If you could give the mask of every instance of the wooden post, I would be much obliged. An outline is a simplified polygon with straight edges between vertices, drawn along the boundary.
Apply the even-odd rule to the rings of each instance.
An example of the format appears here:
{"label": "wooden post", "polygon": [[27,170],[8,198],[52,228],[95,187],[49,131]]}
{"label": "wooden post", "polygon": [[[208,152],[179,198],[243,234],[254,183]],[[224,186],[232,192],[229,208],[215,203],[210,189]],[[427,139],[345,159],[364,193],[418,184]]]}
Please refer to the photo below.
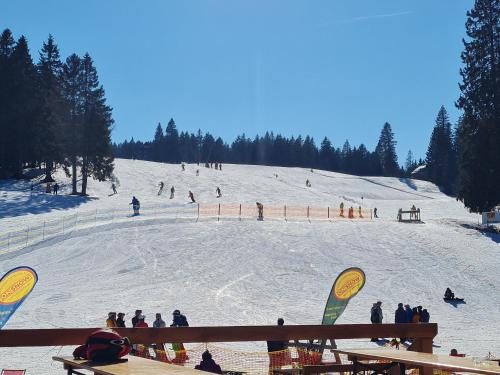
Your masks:
{"label": "wooden post", "polygon": [[307,206],[307,217],[309,222],[310,222],[309,211],[309,206]]}
{"label": "wooden post", "polygon": [[327,218],[330,219],[330,214],[329,205],[327,208]]}
{"label": "wooden post", "polygon": [[286,222],[287,220],[287,218],[286,205],[284,205],[284,218]]}
{"label": "wooden post", "polygon": [[240,203],[239,208],[239,219],[241,222],[241,216],[242,206]]}
{"label": "wooden post", "polygon": [[200,203],[198,203],[197,208],[197,221],[198,221],[200,214]]}
{"label": "wooden post", "polygon": [[217,218],[219,222],[220,216],[220,202],[218,205],[218,218]]}

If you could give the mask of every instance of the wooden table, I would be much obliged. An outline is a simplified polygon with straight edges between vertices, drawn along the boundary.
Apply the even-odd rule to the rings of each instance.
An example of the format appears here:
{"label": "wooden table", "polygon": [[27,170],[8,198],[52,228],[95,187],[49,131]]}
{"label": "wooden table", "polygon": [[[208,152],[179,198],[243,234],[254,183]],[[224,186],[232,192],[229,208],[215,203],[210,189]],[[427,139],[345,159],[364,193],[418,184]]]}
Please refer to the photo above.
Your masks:
{"label": "wooden table", "polygon": [[[360,372],[364,367],[370,370],[369,365],[359,361],[365,359],[388,361],[388,369],[394,365],[399,365],[401,374],[405,374],[406,365],[409,365],[458,372],[463,372],[492,375],[493,374],[500,374],[500,366],[489,363],[477,363],[473,360],[469,358],[457,357],[409,351],[370,349],[351,350],[347,349],[343,350],[338,349],[334,350],[336,353],[348,355],[353,361],[355,370],[352,372],[355,373],[358,367]],[[385,371],[375,371],[375,373],[385,373]]]}
{"label": "wooden table", "polygon": [[206,372],[201,371],[177,365],[170,364],[158,361],[132,356],[128,356],[123,359],[113,363],[98,363],[87,360],[76,360],[71,357],[56,357],[52,359],[63,363],[68,375],[75,374],[84,375],[76,370],[87,370],[100,375],[156,375],[162,373],[176,375],[206,375]]}

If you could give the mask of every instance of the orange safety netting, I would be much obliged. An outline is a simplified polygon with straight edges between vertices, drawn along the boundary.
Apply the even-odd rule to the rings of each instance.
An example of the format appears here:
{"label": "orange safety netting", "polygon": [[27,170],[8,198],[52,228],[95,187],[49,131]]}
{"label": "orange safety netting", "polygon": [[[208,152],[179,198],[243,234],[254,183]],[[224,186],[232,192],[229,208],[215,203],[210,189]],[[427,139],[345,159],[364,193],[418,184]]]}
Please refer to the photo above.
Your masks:
{"label": "orange safety netting", "polygon": [[[273,205],[263,205],[263,217],[268,218],[288,220],[331,220],[354,219],[372,219],[372,212],[370,209],[354,208],[334,208],[329,206],[325,207],[305,206],[291,206],[285,205],[281,206]],[[257,218],[259,214],[256,205],[218,204],[213,205],[209,204],[199,204],[199,217],[236,218],[242,219],[245,218]]]}
{"label": "orange safety netting", "polygon": [[[271,370],[287,368],[301,368],[305,365],[312,365],[321,363],[323,355],[317,351],[313,351],[302,348],[291,347],[285,350],[270,353],[264,352],[249,352],[234,350],[210,344],[200,344],[185,350],[175,351],[165,343],[164,350],[160,350],[142,345],[137,345],[134,355],[150,359],[183,366],[193,368],[201,361],[202,354],[205,350],[209,350],[214,361],[220,366],[224,373],[228,372],[235,374],[241,373],[250,374],[269,374]],[[330,353],[325,351],[325,357],[331,357]]]}

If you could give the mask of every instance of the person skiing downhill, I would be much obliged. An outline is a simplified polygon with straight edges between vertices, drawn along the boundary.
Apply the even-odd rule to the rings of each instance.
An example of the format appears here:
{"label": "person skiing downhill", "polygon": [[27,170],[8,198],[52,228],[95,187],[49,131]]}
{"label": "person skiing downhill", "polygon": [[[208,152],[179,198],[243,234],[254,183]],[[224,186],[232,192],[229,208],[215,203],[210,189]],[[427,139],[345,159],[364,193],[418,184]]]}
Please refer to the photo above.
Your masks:
{"label": "person skiing downhill", "polygon": [[160,181],[159,186],[158,196],[161,195],[164,187],[164,185],[163,181]]}
{"label": "person skiing downhill", "polygon": [[113,191],[113,194],[117,194],[117,191],[115,183],[112,183],[111,187]]}
{"label": "person skiing downhill", "polygon": [[175,190],[174,186],[172,186],[170,190],[171,194],[170,195],[170,199],[173,199],[174,198]]}
{"label": "person skiing downhill", "polygon": [[195,203],[196,202],[194,198],[194,195],[191,190],[190,192],[189,190],[188,197],[189,198],[191,199],[191,203]]}
{"label": "person skiing downhill", "polygon": [[216,193],[218,199],[219,198],[222,196],[221,191],[221,190],[218,186],[216,189]]}
{"label": "person skiing downhill", "polygon": [[131,203],[128,204],[133,206],[134,216],[139,215],[140,203],[138,199],[134,196],[133,197]]}

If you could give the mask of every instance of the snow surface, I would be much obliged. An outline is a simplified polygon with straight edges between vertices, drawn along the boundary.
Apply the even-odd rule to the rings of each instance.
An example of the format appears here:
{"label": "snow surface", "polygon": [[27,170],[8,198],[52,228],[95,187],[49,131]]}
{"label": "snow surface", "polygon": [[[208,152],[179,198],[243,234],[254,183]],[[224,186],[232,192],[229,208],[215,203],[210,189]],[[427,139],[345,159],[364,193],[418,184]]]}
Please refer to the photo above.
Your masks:
{"label": "snow surface", "polygon": [[[339,207],[340,203],[378,209],[379,218],[372,221],[282,221],[224,220],[129,217],[124,220],[77,230],[12,253],[0,250],[0,270],[2,274],[19,265],[31,266],[38,272],[39,282],[29,297],[4,328],[98,327],[104,325],[108,311],[124,311],[129,324],[135,309],[141,308],[150,324],[158,311],[167,322],[173,309],[181,309],[192,326],[272,324],[281,316],[287,324],[319,324],[332,283],[340,271],[351,266],[361,267],[368,277],[365,287],[350,303],[337,323],[368,323],[373,302],[383,300],[384,322],[394,322],[394,312],[399,302],[425,306],[439,326],[434,351],[447,354],[452,347],[471,356],[500,355],[500,280],[500,235],[485,235],[472,228],[480,218],[462,207],[461,203],[441,193],[436,186],[425,181],[377,177],[360,177],[317,170],[257,166],[223,165],[223,171],[190,165],[182,172],[180,166],[142,161],[116,160],[115,176],[119,180],[118,195],[111,195],[110,182],[89,181],[89,199],[69,196],[70,180],[61,173],[56,178],[62,186],[61,196],[47,195],[38,190],[30,197],[29,183],[8,181],[0,184],[0,234],[77,212],[127,210],[132,195],[138,196],[143,207],[166,206],[188,208],[187,191],[192,190],[198,202],[208,203],[289,204]],[[63,371],[60,365],[51,362],[52,355],[72,353],[73,347],[0,349],[0,368],[28,368],[28,374],[54,374]],[[397,223],[395,219],[398,208],[407,209],[414,204],[421,209],[424,224]],[[455,307],[442,301],[442,297],[447,286],[468,303]],[[375,345],[366,340],[338,342],[340,347],[369,347]],[[176,198],[168,200],[170,185],[176,185]],[[157,195],[159,181],[165,181],[165,193]],[[253,343],[255,351],[265,350],[265,343]],[[215,186],[221,187],[223,198],[215,198]],[[305,187],[306,178],[311,181],[312,187]]]}

